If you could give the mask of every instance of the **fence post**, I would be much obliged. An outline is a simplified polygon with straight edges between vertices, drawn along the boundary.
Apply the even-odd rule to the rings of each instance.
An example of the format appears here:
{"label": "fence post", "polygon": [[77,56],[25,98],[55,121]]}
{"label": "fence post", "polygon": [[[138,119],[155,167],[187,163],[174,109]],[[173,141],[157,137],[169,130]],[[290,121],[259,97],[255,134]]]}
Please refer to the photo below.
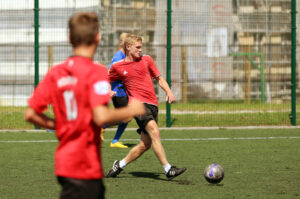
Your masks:
{"label": "fence post", "polygon": [[48,72],[49,70],[53,65],[54,56],[53,58],[53,56],[54,52],[53,47],[54,46],[50,45],[48,47]]}
{"label": "fence post", "polygon": [[290,115],[291,123],[294,127],[296,124],[296,11],[297,13],[296,4],[296,0],[292,0],[291,3],[291,30],[292,36],[291,61],[291,113]]}
{"label": "fence post", "polygon": [[187,88],[188,80],[186,67],[187,62],[186,57],[186,46],[182,45],[181,48],[181,99],[182,103],[187,103]]}
{"label": "fence post", "polygon": [[[172,46],[171,39],[172,35],[171,33],[172,25],[171,21],[172,15],[172,0],[168,0],[167,3],[167,67],[166,74],[167,78],[166,78],[170,88],[171,88],[171,50]],[[171,106],[167,101],[166,104],[166,127],[171,127]]]}
{"label": "fence post", "polygon": [[[244,99],[246,103],[250,104],[251,102],[251,65],[248,61],[247,63],[247,56],[245,56],[244,59],[244,72],[245,76],[244,89]],[[250,53],[251,50],[249,45],[247,45],[246,47],[245,45],[245,50],[244,50],[247,54]]]}
{"label": "fence post", "polygon": [[[34,49],[35,67],[34,82],[35,88],[38,85],[39,81],[39,0],[35,0],[34,3]],[[36,125],[35,124],[35,129],[39,129],[40,128]]]}
{"label": "fence post", "polygon": [[34,48],[35,66],[35,77],[34,81],[35,87],[38,85],[39,81],[39,0],[35,0],[34,3]]}

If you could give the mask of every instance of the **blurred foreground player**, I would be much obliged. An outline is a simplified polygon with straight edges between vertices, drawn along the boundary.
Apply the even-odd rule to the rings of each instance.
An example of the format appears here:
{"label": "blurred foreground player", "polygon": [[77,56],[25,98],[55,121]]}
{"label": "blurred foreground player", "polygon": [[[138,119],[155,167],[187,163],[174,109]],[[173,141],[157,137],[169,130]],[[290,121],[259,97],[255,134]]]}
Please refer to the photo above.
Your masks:
{"label": "blurred foreground player", "polygon": [[[102,181],[103,173],[101,161],[100,142],[99,137],[100,129],[103,124],[120,121],[137,115],[144,114],[144,105],[137,100],[132,101],[127,107],[118,109],[110,109],[106,106],[110,99],[110,86],[108,80],[108,74],[105,67],[93,62],[93,57],[100,39],[98,16],[94,13],[86,12],[81,12],[72,16],[69,21],[69,39],[73,49],[73,55],[62,63],[52,67],[37,87],[28,101],[29,106],[24,114],[26,120],[42,127],[56,130],[56,135],[59,141],[55,156],[55,173],[62,188],[60,199],[99,199],[105,197],[105,188]],[[55,120],[50,118],[43,113],[49,104],[52,104],[55,116]]]}

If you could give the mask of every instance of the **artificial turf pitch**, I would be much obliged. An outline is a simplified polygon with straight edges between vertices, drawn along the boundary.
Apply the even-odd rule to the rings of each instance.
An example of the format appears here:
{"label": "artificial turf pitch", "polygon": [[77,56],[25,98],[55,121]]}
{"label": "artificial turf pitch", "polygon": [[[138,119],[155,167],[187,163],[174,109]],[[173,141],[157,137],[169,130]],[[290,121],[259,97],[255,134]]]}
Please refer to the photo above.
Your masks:
{"label": "artificial turf pitch", "polygon": [[[173,129],[161,131],[162,142],[169,162],[179,167],[187,167],[187,172],[171,181],[166,180],[162,167],[151,149],[140,158],[127,166],[117,178],[104,179],[106,187],[106,198],[128,199],[187,198],[200,198],[207,199],[216,198],[221,199],[266,198],[270,199],[283,198],[300,198],[300,129],[291,129],[278,128],[274,129],[229,129],[207,130],[177,130]],[[0,132],[0,149],[1,153],[0,164],[0,199],[48,199],[58,198],[60,190],[53,172],[54,151],[57,144],[54,133],[18,132]],[[114,135],[114,131],[106,131],[102,149],[103,166],[106,173],[110,169],[114,160],[123,158],[131,148],[138,143],[138,135],[133,131],[126,131],[122,137],[123,143],[129,145],[128,149],[109,148],[109,144]],[[204,167],[211,163],[217,163],[223,166],[225,173],[225,179],[218,185],[212,185],[205,181],[203,174]]]}

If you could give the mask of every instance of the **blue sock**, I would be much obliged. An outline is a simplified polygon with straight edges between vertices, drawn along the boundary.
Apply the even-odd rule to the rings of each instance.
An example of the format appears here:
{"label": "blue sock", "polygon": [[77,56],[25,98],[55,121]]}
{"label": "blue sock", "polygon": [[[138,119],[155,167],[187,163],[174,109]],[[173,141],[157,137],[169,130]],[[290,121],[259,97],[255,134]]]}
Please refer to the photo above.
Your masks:
{"label": "blue sock", "polygon": [[113,140],[112,143],[114,143],[118,142],[121,136],[125,130],[128,124],[129,123],[122,123],[120,124],[119,125],[117,131]]}

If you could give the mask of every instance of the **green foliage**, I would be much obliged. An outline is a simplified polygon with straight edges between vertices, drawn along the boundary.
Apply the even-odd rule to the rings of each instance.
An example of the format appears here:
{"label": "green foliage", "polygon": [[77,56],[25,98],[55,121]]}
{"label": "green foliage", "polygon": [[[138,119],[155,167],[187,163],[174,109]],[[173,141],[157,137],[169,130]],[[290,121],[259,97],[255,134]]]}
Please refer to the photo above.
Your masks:
{"label": "green foliage", "polygon": [[[151,149],[136,161],[126,167],[119,177],[115,178],[104,179],[107,190],[106,194],[107,198],[133,199],[144,198],[151,199],[162,198],[221,199],[265,198],[269,199],[290,198],[300,198],[299,184],[300,180],[300,158],[299,129],[272,129],[234,130],[223,128],[219,130],[161,130],[161,137],[169,162],[179,167],[187,167],[187,172],[171,181],[167,181],[162,168]],[[26,133],[0,133],[0,140],[1,157],[0,162],[1,169],[0,176],[0,198],[9,199],[25,198],[32,199],[47,199],[58,198],[60,188],[53,173],[53,163],[56,140],[54,133]],[[106,130],[102,150],[103,167],[106,172],[110,169],[114,160],[123,158],[131,148],[138,143],[138,135],[133,131],[127,131],[122,138],[123,143],[130,145],[129,149],[109,148],[109,144],[115,132]],[[220,185],[212,185],[206,182],[203,176],[203,171],[206,165],[212,163],[219,163],[225,168],[225,177]],[[24,144],[25,140],[33,142]],[[34,140],[46,141],[39,143]],[[184,140],[170,140],[172,139],[186,139]],[[20,141],[18,142],[6,142],[8,141]]]}

